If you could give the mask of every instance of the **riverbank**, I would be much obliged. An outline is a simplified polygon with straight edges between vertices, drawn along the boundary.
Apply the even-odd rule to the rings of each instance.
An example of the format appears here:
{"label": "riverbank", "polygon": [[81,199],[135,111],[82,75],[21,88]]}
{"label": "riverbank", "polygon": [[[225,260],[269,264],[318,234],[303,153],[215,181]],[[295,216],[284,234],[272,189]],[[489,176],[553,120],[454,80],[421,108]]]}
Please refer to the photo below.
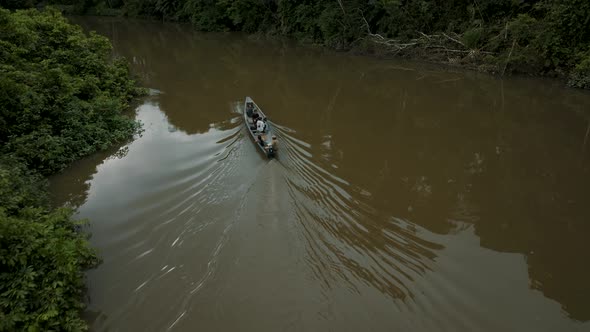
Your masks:
{"label": "riverbank", "polygon": [[0,331],[14,331],[18,330],[39,331],[56,330],[79,331],[87,329],[87,324],[79,316],[84,307],[85,284],[84,271],[97,266],[100,260],[96,251],[90,247],[84,227],[88,220],[75,220],[73,208],[53,208],[50,202],[46,177],[63,169],[76,160],[107,148],[132,137],[141,128],[138,122],[123,114],[132,99],[144,92],[131,79],[127,63],[122,59],[111,59],[111,44],[106,38],[94,34],[86,35],[79,26],[70,24],[57,10],[32,10],[12,12],[0,8],[0,55],[0,186]]}
{"label": "riverbank", "polygon": [[392,0],[373,2],[351,0],[333,1],[324,0],[311,3],[300,3],[289,1],[260,1],[248,0],[207,2],[199,0],[131,1],[75,1],[62,9],[72,13],[98,15],[121,15],[131,17],[147,17],[164,21],[188,22],[201,31],[239,31],[289,37],[302,42],[322,45],[332,49],[380,56],[410,58],[459,67],[500,75],[521,74],[557,78],[566,82],[568,86],[590,89],[590,18],[590,3],[582,0],[566,0],[498,1],[492,0],[443,2],[414,0],[401,2]]}

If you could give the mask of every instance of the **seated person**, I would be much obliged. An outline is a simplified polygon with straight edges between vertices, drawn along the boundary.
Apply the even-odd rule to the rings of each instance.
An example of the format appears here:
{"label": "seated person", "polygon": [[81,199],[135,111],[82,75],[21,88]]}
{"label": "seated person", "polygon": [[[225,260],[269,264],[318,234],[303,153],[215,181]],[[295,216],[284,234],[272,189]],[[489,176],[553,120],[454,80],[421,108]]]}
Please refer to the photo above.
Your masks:
{"label": "seated person", "polygon": [[257,119],[258,121],[259,117],[258,113],[254,112],[252,116],[252,122],[253,126],[250,126],[250,129],[255,130],[257,129],[256,125],[257,123]]}
{"label": "seated person", "polygon": [[260,145],[264,147],[265,146],[265,142],[262,137],[262,135],[258,135],[257,137],[257,141]]}
{"label": "seated person", "polygon": [[260,118],[259,117],[256,123],[256,130],[261,133],[264,133],[266,128],[266,125],[264,121]]}
{"label": "seated person", "polygon": [[246,105],[246,113],[248,117],[252,117],[253,116],[254,106],[252,102],[248,102]]}
{"label": "seated person", "polygon": [[273,151],[276,152],[278,151],[278,141],[276,136],[274,135],[273,134],[271,143],[270,143],[264,147],[266,148],[264,149],[269,150],[271,147]]}

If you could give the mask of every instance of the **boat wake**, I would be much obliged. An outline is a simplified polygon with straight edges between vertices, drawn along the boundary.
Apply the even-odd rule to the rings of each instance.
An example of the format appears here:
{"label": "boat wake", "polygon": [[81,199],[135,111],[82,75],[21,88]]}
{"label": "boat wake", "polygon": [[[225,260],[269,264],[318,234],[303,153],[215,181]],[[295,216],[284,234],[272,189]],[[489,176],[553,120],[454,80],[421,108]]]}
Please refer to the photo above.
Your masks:
{"label": "boat wake", "polygon": [[[395,299],[407,300],[412,298],[412,282],[429,271],[440,245],[422,239],[426,231],[406,220],[380,214],[371,207],[370,193],[353,185],[339,175],[331,160],[332,153],[330,144],[313,145],[301,138],[295,130],[274,123],[280,146],[278,159],[269,160],[259,152],[246,133],[238,104],[233,105],[227,120],[211,124],[206,132],[190,135],[177,128],[172,130],[157,105],[146,105],[137,112],[140,120],[148,125],[143,136],[129,145],[126,158],[106,160],[91,182],[88,202],[80,210],[81,217],[93,217],[93,241],[99,244],[105,261],[99,269],[90,273],[90,311],[100,312],[92,322],[93,330],[107,330],[126,321],[141,321],[140,317],[151,316],[150,325],[160,330],[182,329],[200,319],[198,308],[213,302],[234,300],[247,303],[272,301],[272,295],[280,291],[287,302],[302,303],[299,293],[285,293],[282,289],[287,284],[318,290],[309,294],[309,301],[323,303],[342,291],[359,294],[371,289]],[[106,310],[102,304],[108,300],[122,305]],[[336,313],[325,309],[319,313],[325,320]],[[220,301],[218,292],[229,294]],[[309,309],[291,309],[291,313]],[[122,197],[114,203],[112,197]]]}
{"label": "boat wake", "polygon": [[280,162],[283,166],[284,176],[299,232],[306,242],[306,261],[313,271],[314,277],[322,281],[326,289],[330,289],[336,281],[346,283],[347,287],[358,292],[367,283],[394,298],[405,299],[412,297],[411,284],[415,279],[429,271],[440,245],[422,239],[421,234],[427,231],[407,220],[390,216],[380,215],[371,206],[370,193],[353,185],[333,172],[335,168],[330,159],[330,147],[327,143],[315,146],[297,137],[296,130],[275,124],[281,144]]}

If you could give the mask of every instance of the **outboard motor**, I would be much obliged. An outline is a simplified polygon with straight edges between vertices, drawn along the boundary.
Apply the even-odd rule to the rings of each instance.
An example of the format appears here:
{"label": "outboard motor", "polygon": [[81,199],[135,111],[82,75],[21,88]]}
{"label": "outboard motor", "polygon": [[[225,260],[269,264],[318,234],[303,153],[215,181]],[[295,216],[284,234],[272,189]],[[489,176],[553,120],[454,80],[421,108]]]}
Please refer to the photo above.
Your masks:
{"label": "outboard motor", "polygon": [[269,157],[273,157],[275,154],[274,148],[271,146],[269,146],[268,149],[268,153],[267,153]]}

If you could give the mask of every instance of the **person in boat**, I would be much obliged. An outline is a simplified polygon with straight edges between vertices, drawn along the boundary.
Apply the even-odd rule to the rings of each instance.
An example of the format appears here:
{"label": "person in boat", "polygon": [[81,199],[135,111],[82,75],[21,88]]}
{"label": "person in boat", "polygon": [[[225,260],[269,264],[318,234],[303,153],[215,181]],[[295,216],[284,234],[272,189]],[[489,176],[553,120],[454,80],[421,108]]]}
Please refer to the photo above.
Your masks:
{"label": "person in boat", "polygon": [[253,115],[254,110],[254,106],[252,102],[248,102],[246,106],[246,113],[248,117],[252,117]]}
{"label": "person in boat", "polygon": [[266,123],[261,119],[263,118],[258,118],[258,120],[256,122],[256,130],[260,133],[264,133],[266,128]]}
{"label": "person in boat", "polygon": [[272,151],[276,153],[278,150],[278,141],[276,136],[274,134],[272,137],[271,143],[267,144],[265,148],[268,152],[272,147]]}
{"label": "person in boat", "polygon": [[265,141],[263,140],[262,135],[259,134],[257,137],[257,141],[260,145],[264,147],[265,145]]}
{"label": "person in boat", "polygon": [[270,152],[271,151],[274,153],[276,153],[279,148],[279,141],[278,141],[276,136],[274,135],[272,135],[272,141],[264,146],[264,150],[266,150],[266,152]]}
{"label": "person in boat", "polygon": [[254,113],[252,115],[252,126],[250,126],[250,129],[255,130],[257,129],[256,124],[257,126],[257,120],[259,119],[259,115],[258,113],[254,111]]}

